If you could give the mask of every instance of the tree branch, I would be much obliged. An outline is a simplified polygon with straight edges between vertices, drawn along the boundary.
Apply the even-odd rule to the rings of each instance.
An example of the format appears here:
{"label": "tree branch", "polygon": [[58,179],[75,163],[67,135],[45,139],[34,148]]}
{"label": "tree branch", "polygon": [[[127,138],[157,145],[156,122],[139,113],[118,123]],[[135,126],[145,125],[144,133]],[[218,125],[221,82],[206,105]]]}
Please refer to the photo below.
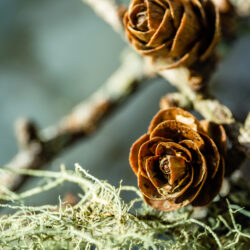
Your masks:
{"label": "tree branch", "polygon": [[230,0],[235,7],[237,12],[239,15],[244,17],[245,16],[249,16],[250,14],[250,0]]}
{"label": "tree branch", "polygon": [[[142,83],[144,79],[154,71],[166,79],[180,91],[178,95],[172,96],[172,100],[180,100],[179,105],[188,105],[193,107],[202,114],[205,118],[225,125],[229,137],[238,156],[241,154],[243,160],[245,155],[249,156],[249,147],[250,143],[249,134],[249,125],[244,126],[235,120],[230,110],[219,102],[219,101],[209,97],[206,93],[197,93],[190,88],[190,72],[185,68],[181,68],[169,70],[160,70],[149,65],[147,61],[143,60],[133,52],[129,52],[124,58],[121,66],[102,87],[98,90],[88,99],[79,104],[70,114],[65,117],[57,124],[40,132],[39,133],[34,123],[26,120],[22,120],[17,123],[17,133],[20,150],[20,152],[4,167],[8,169],[36,169],[40,168],[52,160],[64,150],[76,142],[92,134],[98,127],[112,112],[129,98]],[[117,5],[114,0],[82,0],[94,9],[96,13],[100,16],[118,32],[123,36],[123,28],[121,16],[122,11],[121,6]],[[12,172],[6,172],[0,176],[1,192],[5,192],[6,188],[10,190],[16,190],[23,183],[24,178]]]}
{"label": "tree branch", "polygon": [[[179,105],[185,105],[185,108],[191,106],[200,113],[204,118],[217,123],[223,124],[226,130],[228,136],[232,143],[232,150],[237,154],[241,155],[242,160],[246,156],[250,158],[249,149],[250,140],[250,136],[247,137],[246,128],[240,123],[236,121],[231,111],[226,106],[222,104],[217,100],[210,96],[206,91],[198,92],[193,90],[190,86],[190,82],[195,82],[195,76],[190,80],[191,75],[189,69],[185,67],[180,67],[172,69],[166,70],[161,70],[162,68],[161,62],[158,62],[158,65],[152,63],[145,57],[145,61],[148,66],[148,69],[151,68],[150,71],[160,75],[167,80],[170,84],[174,86],[181,92],[178,97],[175,95],[174,99],[178,98]],[[109,2],[110,11],[113,13],[119,9],[119,6],[115,4],[115,1],[111,0],[82,0],[88,3],[96,11],[96,5],[105,2]],[[109,12],[102,13],[96,12],[102,17],[106,20]],[[231,47],[231,43],[223,42],[222,46],[227,47],[227,49]],[[240,8],[239,0],[238,1],[235,8]],[[112,27],[116,27],[117,23],[110,23]],[[207,68],[204,68],[205,71],[202,73],[206,73]],[[243,25],[240,21],[239,25]],[[241,140],[245,140],[243,144]],[[241,34],[237,34],[238,37]],[[169,101],[169,95],[168,97],[168,103]],[[122,29],[119,30],[121,33]],[[122,26],[122,23],[119,25]],[[173,95],[172,100],[173,102]]]}
{"label": "tree branch", "polygon": [[123,26],[120,13],[120,9],[123,7],[117,4],[115,0],[82,0],[85,4],[89,5],[95,12],[98,16],[99,16],[111,26],[116,32],[121,33],[123,30]]}
{"label": "tree branch", "polygon": [[[56,156],[76,142],[94,133],[100,124],[114,111],[122,104],[127,101],[130,96],[136,91],[146,77],[142,59],[137,55],[129,50],[123,54],[122,63],[119,69],[108,79],[106,83],[91,96],[86,100],[81,103],[74,108],[71,113],[66,116],[58,123],[39,132],[36,126],[32,121],[22,119],[17,122],[16,129],[17,138],[20,150],[18,154],[4,167],[11,170],[31,169],[39,169],[55,158]],[[0,190],[0,194],[5,192],[6,188],[10,190],[17,190],[24,181],[24,176],[16,174],[12,171],[5,171],[0,177],[0,183],[2,187]]]}

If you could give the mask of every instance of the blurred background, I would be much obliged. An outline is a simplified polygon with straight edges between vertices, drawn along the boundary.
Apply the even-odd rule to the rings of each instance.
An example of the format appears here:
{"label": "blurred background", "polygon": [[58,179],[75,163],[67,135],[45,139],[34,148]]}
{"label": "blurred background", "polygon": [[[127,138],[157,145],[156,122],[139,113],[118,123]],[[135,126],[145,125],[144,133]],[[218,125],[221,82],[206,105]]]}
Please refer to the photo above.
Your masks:
{"label": "blurred background", "polygon": [[[17,152],[16,140],[13,130],[13,124],[18,117],[27,117],[33,119],[41,129],[55,123],[78,103],[95,91],[119,66],[119,56],[126,44],[110,27],[95,15],[91,9],[79,0],[0,0],[0,128],[0,166],[4,166]],[[95,135],[79,143],[63,153],[44,169],[58,170],[61,163],[65,164],[68,169],[74,169],[74,163],[78,162],[93,175],[101,179],[107,180],[112,184],[118,186],[121,179],[125,185],[136,185],[136,179],[128,163],[128,154],[131,143],[145,132],[152,117],[158,111],[158,101],[162,95],[175,90],[166,81],[159,79],[150,82],[146,87],[134,96],[111,117],[104,124]],[[245,36],[236,42],[231,52],[219,67],[211,82],[213,92],[221,102],[228,106],[239,120],[243,121],[250,109],[250,36]],[[58,194],[62,195],[67,192],[74,192],[76,187],[68,184],[31,201],[34,203],[58,203]],[[21,190],[29,188],[37,183],[37,179],[30,179]],[[250,164],[248,160],[243,167],[243,171],[250,176],[249,170]]]}

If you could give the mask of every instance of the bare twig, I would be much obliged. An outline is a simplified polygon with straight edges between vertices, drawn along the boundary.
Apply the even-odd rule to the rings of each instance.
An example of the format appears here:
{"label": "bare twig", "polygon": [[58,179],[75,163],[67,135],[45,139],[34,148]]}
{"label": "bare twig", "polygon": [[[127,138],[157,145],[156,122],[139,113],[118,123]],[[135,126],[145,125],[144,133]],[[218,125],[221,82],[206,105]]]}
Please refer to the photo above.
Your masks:
{"label": "bare twig", "polygon": [[[17,122],[16,130],[20,151],[4,168],[19,170],[24,169],[39,169],[48,163],[64,150],[76,142],[92,134],[97,128],[113,111],[127,100],[136,90],[138,86],[144,82],[143,79],[146,78],[143,63],[140,57],[128,50],[123,54],[122,66],[108,79],[106,83],[91,96],[74,108],[72,112],[66,116],[57,124],[39,132],[33,122],[22,119]],[[25,178],[12,172],[6,172],[0,175],[0,185],[1,183],[0,194],[4,191],[4,187],[10,190],[15,190],[20,187]]]}
{"label": "bare twig", "polygon": [[[249,152],[249,148],[250,138],[245,136],[244,139],[244,143],[241,143],[240,138],[242,138],[242,134],[246,135],[246,132],[243,133],[243,125],[235,120],[234,116],[228,108],[217,100],[211,97],[208,93],[204,92],[198,92],[194,91],[190,86],[190,72],[188,68],[182,67],[166,70],[159,70],[159,65],[152,65],[148,59],[145,59],[148,66],[151,70],[155,71],[155,73],[160,75],[167,80],[171,84],[177,88],[181,93],[177,97],[175,94],[175,101],[179,102],[179,105],[185,105],[185,108],[191,105],[196,110],[202,114],[204,118],[217,123],[222,124],[225,126],[227,134],[232,143],[232,149],[235,153],[231,155],[239,154],[241,159],[244,160],[244,156],[250,157]],[[100,4],[103,0],[97,0],[93,1],[83,0],[83,1],[88,3],[92,7],[96,9],[97,2]],[[114,4],[114,0],[110,0],[110,4],[109,6],[112,10],[111,13],[118,10],[119,6]],[[116,23],[110,23],[112,27],[116,27]],[[102,13],[101,17],[108,15],[108,13]],[[191,79],[191,81],[195,81],[195,79]],[[230,160],[230,156],[229,158],[230,162],[235,162]],[[108,0],[104,0],[106,3]],[[173,102],[173,95],[172,97],[171,97]],[[103,19],[106,20],[106,17]]]}
{"label": "bare twig", "polygon": [[192,104],[188,98],[181,93],[179,92],[173,92],[175,93],[170,93],[161,98],[160,103],[159,102],[160,109],[163,109],[173,107],[181,107],[184,109],[190,109],[192,108]]}
{"label": "bare twig", "polygon": [[250,0],[230,0],[234,6],[235,6],[237,11],[239,15],[245,16],[249,16],[250,14]]}
{"label": "bare twig", "polygon": [[120,33],[122,32],[123,28],[123,27],[119,13],[120,8],[118,4],[117,5],[115,0],[83,0],[83,2],[90,6],[96,13],[98,15],[110,25],[111,25],[114,30]]}

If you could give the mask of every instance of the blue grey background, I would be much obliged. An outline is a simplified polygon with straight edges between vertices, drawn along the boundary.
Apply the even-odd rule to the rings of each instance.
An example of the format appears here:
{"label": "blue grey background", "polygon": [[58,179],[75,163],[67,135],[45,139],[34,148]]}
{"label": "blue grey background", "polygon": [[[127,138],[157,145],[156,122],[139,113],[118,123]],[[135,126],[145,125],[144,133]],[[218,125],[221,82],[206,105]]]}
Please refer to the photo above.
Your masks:
{"label": "blue grey background", "polygon": [[[57,122],[61,117],[69,112],[73,106],[94,92],[112,73],[119,65],[119,55],[126,44],[110,27],[95,15],[91,9],[78,0],[0,0],[0,166],[2,166],[16,154],[17,150],[15,137],[13,131],[13,124],[18,117],[23,116],[31,118],[37,122],[41,128],[48,126]],[[136,180],[128,164],[128,154],[131,143],[145,132],[149,122],[158,109],[158,101],[163,94],[175,90],[166,82],[159,79],[152,82],[138,93],[124,106],[119,109],[102,127],[94,136],[72,147],[45,168],[57,171],[62,162],[71,170],[75,162],[79,163],[92,174],[99,178],[104,179],[115,185],[119,185],[120,178],[127,185],[136,185]],[[213,93],[226,105],[231,108],[237,118],[243,121],[250,108],[250,36],[246,36],[237,42],[231,52],[219,67],[212,80]],[[76,190],[73,186],[68,184],[55,190],[48,195],[40,196],[36,203],[57,202],[57,195]],[[28,181],[22,189],[22,191],[36,184],[37,180],[33,179]],[[245,162],[244,171],[248,173],[249,162]]]}

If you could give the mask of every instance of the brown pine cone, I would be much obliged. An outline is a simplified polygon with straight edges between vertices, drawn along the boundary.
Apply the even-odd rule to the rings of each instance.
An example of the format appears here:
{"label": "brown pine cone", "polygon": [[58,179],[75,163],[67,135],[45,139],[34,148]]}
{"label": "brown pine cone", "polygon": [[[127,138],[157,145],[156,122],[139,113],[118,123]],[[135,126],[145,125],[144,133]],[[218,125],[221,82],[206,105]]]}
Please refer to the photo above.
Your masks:
{"label": "brown pine cone", "polygon": [[198,62],[204,62],[214,52],[214,48],[219,39],[220,34],[219,27],[219,14],[216,7],[211,0],[132,0],[127,12],[124,17],[124,24],[128,38],[133,47],[140,53],[146,56],[150,56],[154,59],[162,58],[166,59],[167,68],[174,68],[180,66],[189,66]]}
{"label": "brown pine cone", "polygon": [[132,146],[130,152],[130,164],[138,179],[138,185],[142,193],[147,204],[158,210],[167,211],[174,210],[187,205],[190,203],[195,206],[204,206],[211,202],[218,193],[221,187],[225,172],[224,159],[226,148],[226,135],[222,126],[206,121],[199,122],[195,117],[188,112],[180,108],[170,108],[159,111],[153,119],[149,127],[148,132],[138,139]]}

